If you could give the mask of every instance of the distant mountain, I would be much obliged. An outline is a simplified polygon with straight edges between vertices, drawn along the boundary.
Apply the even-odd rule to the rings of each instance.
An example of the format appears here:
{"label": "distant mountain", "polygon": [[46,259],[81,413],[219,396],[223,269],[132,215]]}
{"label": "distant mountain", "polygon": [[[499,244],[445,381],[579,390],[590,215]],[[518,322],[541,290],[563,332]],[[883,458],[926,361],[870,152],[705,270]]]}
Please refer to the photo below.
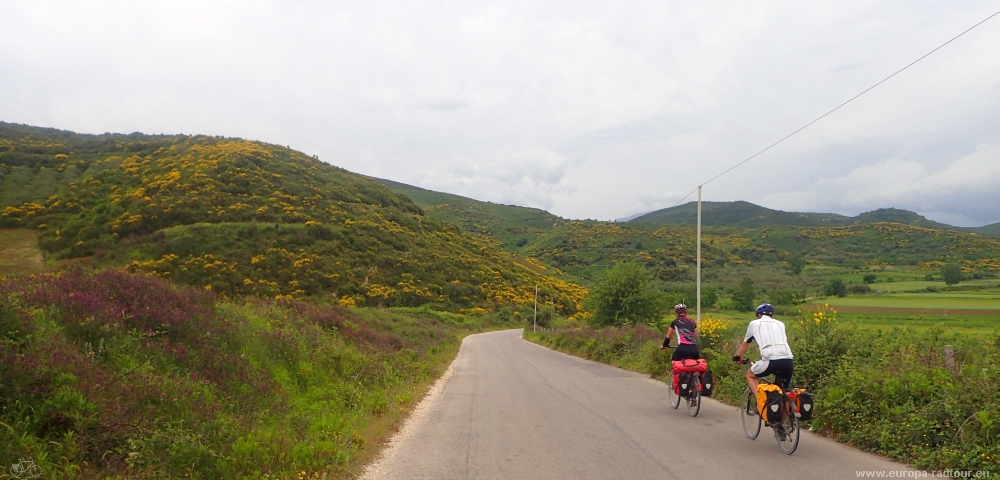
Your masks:
{"label": "distant mountain", "polygon": [[[734,202],[702,202],[703,226],[746,228],[772,226],[824,227],[872,224],[882,222],[936,229],[968,231],[993,236],[1000,236],[1000,223],[974,228],[958,227],[930,220],[912,211],[893,208],[883,208],[850,217],[829,213],[814,213],[788,212],[771,209],[743,201]],[[671,225],[696,225],[696,202],[690,202],[684,205],[660,210],[637,216],[628,221],[636,222]]]}
{"label": "distant mountain", "polygon": [[[766,208],[747,202],[704,202],[703,207],[705,234],[710,239],[703,249],[703,266],[714,275],[712,283],[729,289],[740,281],[737,272],[755,265],[782,264],[788,252],[798,252],[815,264],[845,267],[861,267],[872,264],[905,266],[920,265],[932,270],[934,263],[961,258],[965,266],[975,271],[987,271],[994,268],[992,261],[1000,251],[1000,239],[971,234],[972,229],[962,229],[931,221],[915,213],[897,209],[882,209],[851,217],[835,214],[787,212]],[[588,284],[599,282],[608,267],[618,262],[634,260],[641,261],[658,281],[678,288],[692,281],[691,269],[695,259],[694,225],[696,220],[696,203],[639,215],[628,222],[582,221],[564,219],[541,210],[479,201],[456,195],[436,192],[392,181],[375,179],[392,191],[412,199],[429,217],[453,223],[509,250]],[[773,288],[819,288],[812,277],[786,277],[783,266],[766,282]]]}
{"label": "distant mountain", "polygon": [[[850,217],[829,213],[802,213],[774,210],[743,201],[735,202],[702,202],[702,223],[706,226],[749,228],[775,225],[813,227],[850,225],[853,221]],[[654,211],[634,218],[630,222],[683,225],[695,225],[697,221],[697,202],[690,202],[683,205]]]}
{"label": "distant mountain", "polygon": [[376,182],[385,186],[392,192],[406,196],[423,209],[424,213],[429,217],[455,224],[464,231],[493,238],[500,241],[506,248],[516,250],[531,241],[539,235],[550,230],[566,220],[541,209],[485,202],[457,195],[433,191],[402,183],[383,179],[371,178]]}
{"label": "distant mountain", "polygon": [[1000,237],[1000,222],[988,225],[970,229],[973,231],[982,234],[996,237]]}
{"label": "distant mountain", "polygon": [[648,212],[642,212],[631,215],[628,216],[615,219],[614,222],[627,222],[647,214],[652,212],[646,211]]}
{"label": "distant mountain", "polygon": [[938,229],[950,229],[959,230],[960,228],[926,219],[925,217],[914,212],[910,211],[893,208],[883,208],[874,211],[866,212],[852,218],[852,223],[856,222],[860,224],[865,224],[883,222],[897,223],[907,225]]}

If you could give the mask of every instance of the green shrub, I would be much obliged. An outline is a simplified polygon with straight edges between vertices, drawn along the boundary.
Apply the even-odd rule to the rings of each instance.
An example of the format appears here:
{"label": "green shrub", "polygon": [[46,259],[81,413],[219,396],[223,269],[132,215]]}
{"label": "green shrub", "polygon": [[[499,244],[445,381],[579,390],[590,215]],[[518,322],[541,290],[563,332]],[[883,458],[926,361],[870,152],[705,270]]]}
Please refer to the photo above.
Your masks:
{"label": "green shrub", "polygon": [[948,263],[941,267],[941,276],[946,285],[955,285],[961,282],[963,278],[961,265],[955,263]]}
{"label": "green shrub", "polygon": [[837,278],[829,280],[824,289],[824,293],[828,296],[835,296],[842,297],[846,296],[847,292],[847,286],[842,279]]}
{"label": "green shrub", "polygon": [[742,311],[752,311],[755,306],[755,300],[757,297],[757,289],[752,279],[748,277],[744,277],[740,282],[739,286],[734,289],[731,295],[732,299],[732,306],[736,309]]}
{"label": "green shrub", "polygon": [[642,265],[632,262],[619,264],[610,268],[601,282],[586,297],[586,304],[594,313],[587,321],[594,327],[639,324],[655,320],[661,317],[666,308],[665,302],[659,292],[649,289],[651,278]]}

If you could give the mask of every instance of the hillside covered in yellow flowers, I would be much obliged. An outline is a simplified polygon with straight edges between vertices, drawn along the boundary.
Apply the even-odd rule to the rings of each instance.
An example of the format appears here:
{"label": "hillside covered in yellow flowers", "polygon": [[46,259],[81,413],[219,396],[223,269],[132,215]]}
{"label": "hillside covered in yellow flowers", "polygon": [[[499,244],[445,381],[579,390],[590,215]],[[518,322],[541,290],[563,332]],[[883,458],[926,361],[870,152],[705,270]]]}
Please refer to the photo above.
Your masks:
{"label": "hillside covered in yellow flowers", "polygon": [[417,204],[373,181],[287,148],[243,139],[205,136],[122,134],[89,135],[0,122],[0,224],[7,228],[30,228],[40,230],[39,244],[51,262],[85,262],[143,271],[228,295],[254,294],[269,297],[333,296],[346,305],[426,306],[455,310],[530,303],[538,283],[540,300],[566,315],[575,313],[585,290],[546,274],[544,270],[462,232],[451,224],[425,217]]}

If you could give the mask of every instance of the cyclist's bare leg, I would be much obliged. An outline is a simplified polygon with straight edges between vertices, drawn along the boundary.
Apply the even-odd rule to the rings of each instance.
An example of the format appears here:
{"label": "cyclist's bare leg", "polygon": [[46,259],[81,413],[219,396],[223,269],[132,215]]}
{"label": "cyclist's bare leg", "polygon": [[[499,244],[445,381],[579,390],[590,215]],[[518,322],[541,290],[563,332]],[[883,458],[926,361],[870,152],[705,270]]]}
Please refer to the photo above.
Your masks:
{"label": "cyclist's bare leg", "polygon": [[757,389],[759,382],[757,377],[749,368],[746,373],[748,385],[750,389],[754,394],[757,392]]}

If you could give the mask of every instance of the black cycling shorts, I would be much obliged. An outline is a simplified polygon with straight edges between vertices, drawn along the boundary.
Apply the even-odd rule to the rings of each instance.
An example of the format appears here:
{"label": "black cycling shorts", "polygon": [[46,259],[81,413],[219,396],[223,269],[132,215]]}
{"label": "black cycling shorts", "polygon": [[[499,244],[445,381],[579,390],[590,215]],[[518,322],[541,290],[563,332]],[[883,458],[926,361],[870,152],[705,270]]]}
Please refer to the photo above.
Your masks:
{"label": "black cycling shorts", "polygon": [[754,363],[750,369],[755,376],[760,377],[765,377],[772,374],[776,377],[774,383],[786,390],[789,388],[794,370],[794,366],[793,359],[788,359],[766,360],[760,360]]}
{"label": "black cycling shorts", "polygon": [[698,346],[694,344],[680,344],[675,349],[672,355],[672,361],[677,361],[685,359],[699,359],[701,358]]}

